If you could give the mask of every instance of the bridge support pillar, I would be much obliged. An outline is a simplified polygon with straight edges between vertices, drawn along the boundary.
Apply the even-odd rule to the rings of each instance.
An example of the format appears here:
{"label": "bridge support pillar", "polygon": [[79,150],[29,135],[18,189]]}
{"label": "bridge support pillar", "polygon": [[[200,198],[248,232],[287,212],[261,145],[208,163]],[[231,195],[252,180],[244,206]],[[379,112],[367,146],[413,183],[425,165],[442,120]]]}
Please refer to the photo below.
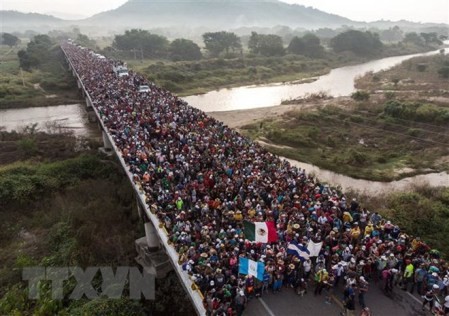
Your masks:
{"label": "bridge support pillar", "polygon": [[145,232],[145,236],[148,248],[151,251],[155,251],[159,250],[160,243],[159,240],[156,229],[151,222],[145,222],[144,224]]}
{"label": "bridge support pillar", "polygon": [[141,205],[138,197],[136,197],[136,202],[138,214],[140,219],[144,222],[148,219],[147,218],[144,211],[143,207]]}
{"label": "bridge support pillar", "polygon": [[85,90],[82,90],[83,96],[86,96],[85,98],[86,102],[86,107],[88,108],[92,108],[93,106],[91,103],[89,98],[87,97],[84,91]]}
{"label": "bridge support pillar", "polygon": [[112,148],[113,148],[111,143],[106,132],[103,129],[102,134],[102,135],[104,146],[104,148],[107,150],[112,150]]}

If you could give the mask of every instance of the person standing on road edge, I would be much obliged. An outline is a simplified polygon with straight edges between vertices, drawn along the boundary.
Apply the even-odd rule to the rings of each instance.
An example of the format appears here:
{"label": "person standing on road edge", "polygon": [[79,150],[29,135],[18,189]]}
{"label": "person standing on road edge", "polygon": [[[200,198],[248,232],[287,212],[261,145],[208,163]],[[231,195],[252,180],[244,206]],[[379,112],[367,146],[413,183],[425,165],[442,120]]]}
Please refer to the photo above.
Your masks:
{"label": "person standing on road edge", "polygon": [[365,303],[365,294],[367,293],[369,284],[362,275],[359,278],[358,290],[359,292],[358,297],[359,303],[363,310],[366,306]]}
{"label": "person standing on road edge", "polygon": [[243,290],[240,290],[238,294],[237,294],[235,298],[235,302],[237,314],[237,316],[241,316],[242,315],[247,303],[247,298],[246,298]]}

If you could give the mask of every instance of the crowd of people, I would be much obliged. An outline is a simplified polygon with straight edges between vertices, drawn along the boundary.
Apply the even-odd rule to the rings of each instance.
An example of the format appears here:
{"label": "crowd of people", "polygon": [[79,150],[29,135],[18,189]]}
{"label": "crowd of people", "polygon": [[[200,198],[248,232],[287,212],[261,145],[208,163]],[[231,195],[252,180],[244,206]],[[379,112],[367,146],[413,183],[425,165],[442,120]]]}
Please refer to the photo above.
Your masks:
{"label": "crowd of people", "polygon": [[[111,69],[122,62],[96,57],[91,51],[71,43],[63,43],[63,48],[80,77],[102,119],[134,178],[135,183],[145,191],[147,203],[153,208],[169,235],[170,242],[179,255],[179,263],[202,293],[208,315],[241,315],[250,299],[263,296],[268,292],[295,291],[299,296],[324,294],[329,303],[332,292],[340,286],[344,287],[344,303],[348,314],[352,313],[358,303],[364,316],[370,313],[364,301],[370,286],[375,283],[382,286],[387,296],[398,286],[412,293],[416,291],[423,296],[423,306],[432,305],[437,297],[447,298],[446,313],[449,308],[448,283],[448,264],[419,238],[408,235],[377,212],[368,210],[357,201],[307,175],[305,171],[292,166],[253,142],[165,90],[158,87],[132,71],[125,77],[117,77]],[[263,222],[272,221],[277,225],[278,242],[266,244],[246,241],[243,231],[243,221]],[[306,246],[310,241],[323,243],[319,256],[305,260],[287,253],[287,246],[292,240]],[[266,264],[263,280],[238,273],[239,256]],[[140,85],[148,85],[151,91],[139,92]]]}

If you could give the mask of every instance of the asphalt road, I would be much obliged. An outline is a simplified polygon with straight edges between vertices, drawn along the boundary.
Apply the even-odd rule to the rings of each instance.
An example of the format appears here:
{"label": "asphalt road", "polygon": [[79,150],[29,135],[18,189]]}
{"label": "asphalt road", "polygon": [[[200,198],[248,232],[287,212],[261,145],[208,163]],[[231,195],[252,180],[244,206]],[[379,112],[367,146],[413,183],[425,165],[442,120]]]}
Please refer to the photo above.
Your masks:
{"label": "asphalt road", "polygon": [[[295,294],[291,288],[283,288],[281,293],[274,294],[270,293],[266,294],[261,298],[254,298],[249,302],[243,316],[285,316],[296,315],[309,316],[333,315],[337,316],[343,309],[341,302],[343,295],[343,288],[334,289],[331,304],[326,304],[324,293],[320,296],[314,296],[313,291],[313,285],[309,288],[309,293],[302,297]],[[371,281],[369,291],[365,296],[366,305],[371,309],[372,315],[377,316],[424,316],[431,315],[428,309],[424,313],[421,309],[422,299],[416,293],[413,295],[400,289],[399,287],[395,287],[392,297],[387,297],[383,292],[380,284],[376,284]],[[361,309],[356,297],[356,311],[355,315],[359,315]]]}

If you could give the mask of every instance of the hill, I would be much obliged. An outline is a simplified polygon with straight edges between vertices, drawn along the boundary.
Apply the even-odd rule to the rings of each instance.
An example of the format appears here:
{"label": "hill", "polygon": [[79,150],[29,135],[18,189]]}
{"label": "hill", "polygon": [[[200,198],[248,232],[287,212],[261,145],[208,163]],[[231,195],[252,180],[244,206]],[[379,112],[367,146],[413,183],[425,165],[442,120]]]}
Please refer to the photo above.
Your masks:
{"label": "hill", "polygon": [[0,12],[2,31],[5,32],[13,32],[31,30],[38,30],[42,32],[48,31],[56,28],[61,27],[68,22],[50,15],[41,14],[35,13],[24,13],[16,11],[4,10]]}
{"label": "hill", "polygon": [[245,26],[253,26],[272,27],[276,25],[287,25],[291,27],[317,28],[322,27],[338,27],[345,24],[352,24],[352,20],[336,15],[327,13],[313,8],[300,5],[292,5],[276,0],[204,0],[200,1],[182,0],[166,1],[162,2],[158,0],[130,0],[116,9],[95,15],[83,21],[83,23],[95,25],[108,25],[147,28],[175,26],[182,26],[190,28],[203,27],[210,29],[230,29]]}

